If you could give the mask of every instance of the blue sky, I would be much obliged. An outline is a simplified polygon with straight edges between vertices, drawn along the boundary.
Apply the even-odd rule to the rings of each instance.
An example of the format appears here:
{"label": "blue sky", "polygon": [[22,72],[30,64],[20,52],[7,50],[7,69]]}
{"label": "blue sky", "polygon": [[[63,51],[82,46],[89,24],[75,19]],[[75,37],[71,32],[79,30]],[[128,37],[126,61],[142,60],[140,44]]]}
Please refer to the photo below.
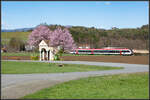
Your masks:
{"label": "blue sky", "polygon": [[140,27],[145,24],[148,24],[149,17],[148,13],[148,9],[149,7],[148,2],[144,1],[128,1],[124,2],[118,1],[106,2],[108,1],[101,2],[103,1],[85,1],[87,2],[81,1],[69,1],[71,2],[65,1],[61,1],[63,2],[57,1],[35,1],[37,2],[31,1],[21,1],[23,2],[15,1],[12,2],[8,1],[2,1],[2,7],[1,11],[2,16],[1,19],[1,23],[2,29],[6,29],[25,28],[34,27],[40,24],[45,22],[48,24],[52,24],[69,25],[78,26],[93,27],[100,28],[109,29],[113,27],[124,28],[135,28]]}

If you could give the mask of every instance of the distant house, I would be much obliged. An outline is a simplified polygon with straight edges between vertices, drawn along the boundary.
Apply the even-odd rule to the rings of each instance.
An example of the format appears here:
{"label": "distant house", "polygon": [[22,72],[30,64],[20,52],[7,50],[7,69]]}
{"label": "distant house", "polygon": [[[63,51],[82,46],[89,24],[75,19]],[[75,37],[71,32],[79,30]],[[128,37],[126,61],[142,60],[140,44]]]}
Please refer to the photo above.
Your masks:
{"label": "distant house", "polygon": [[6,52],[7,52],[6,48],[1,48],[1,53]]}
{"label": "distant house", "polygon": [[101,47],[104,49],[117,49],[118,48],[119,49],[123,49],[128,47]]}
{"label": "distant house", "polygon": [[35,47],[36,46],[25,45],[25,50],[28,51],[32,51]]}
{"label": "distant house", "polygon": [[78,48],[83,49],[89,49],[90,48],[90,44],[80,44],[79,43]]}
{"label": "distant house", "polygon": [[142,54],[149,54],[149,51],[147,50],[141,50],[133,49],[134,54],[135,53]]}

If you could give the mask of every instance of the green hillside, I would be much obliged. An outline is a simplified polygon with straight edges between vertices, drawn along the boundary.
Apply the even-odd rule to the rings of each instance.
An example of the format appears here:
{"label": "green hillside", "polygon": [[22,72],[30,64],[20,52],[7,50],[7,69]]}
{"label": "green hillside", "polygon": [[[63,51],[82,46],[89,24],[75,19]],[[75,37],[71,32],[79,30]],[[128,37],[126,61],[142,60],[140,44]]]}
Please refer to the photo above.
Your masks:
{"label": "green hillside", "polygon": [[14,37],[19,38],[22,40],[26,41],[28,39],[28,35],[32,32],[2,32],[1,35],[1,40],[2,44],[6,44],[7,45],[10,39]]}

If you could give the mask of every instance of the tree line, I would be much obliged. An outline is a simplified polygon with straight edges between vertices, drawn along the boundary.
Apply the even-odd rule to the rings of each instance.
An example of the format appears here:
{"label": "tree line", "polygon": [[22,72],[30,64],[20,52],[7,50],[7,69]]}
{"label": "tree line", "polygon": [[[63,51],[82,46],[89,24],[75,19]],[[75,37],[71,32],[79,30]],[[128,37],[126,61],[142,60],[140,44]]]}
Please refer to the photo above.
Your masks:
{"label": "tree line", "polygon": [[[133,49],[149,49],[149,25],[144,25],[138,28],[126,28],[120,29],[115,27],[111,29],[108,30],[104,29],[100,29],[92,27],[88,28],[89,27],[77,26],[73,26],[67,27],[74,40],[76,45],[78,46],[80,44],[88,44],[92,47],[90,48],[98,48],[110,46],[119,47],[127,47]],[[19,39],[12,38],[9,43],[10,50],[16,51],[16,50],[20,51],[25,50],[24,46],[26,45],[27,41],[20,42],[23,40],[17,40]],[[50,30],[54,31],[57,27],[62,27],[60,28],[65,29],[66,27],[61,25],[51,25],[43,24],[46,25]],[[32,33],[33,30],[30,30],[28,31]]]}
{"label": "tree line", "polygon": [[[91,48],[98,48],[110,46],[127,47],[133,49],[149,49],[149,25],[144,25],[139,28],[128,28],[120,29],[115,27],[111,29],[108,30],[104,29],[98,29],[93,27],[89,28],[81,26],[73,26],[68,28],[73,37],[76,44],[90,44]],[[56,25],[50,25],[49,27],[50,29],[54,29],[58,26],[59,26],[63,28],[66,26]]]}

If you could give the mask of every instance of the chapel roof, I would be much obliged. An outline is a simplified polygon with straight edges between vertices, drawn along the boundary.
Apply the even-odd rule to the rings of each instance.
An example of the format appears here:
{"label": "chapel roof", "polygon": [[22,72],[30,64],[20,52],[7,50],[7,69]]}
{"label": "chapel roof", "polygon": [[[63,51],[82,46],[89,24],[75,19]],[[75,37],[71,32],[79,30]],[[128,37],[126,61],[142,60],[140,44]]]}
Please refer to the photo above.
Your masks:
{"label": "chapel roof", "polygon": [[50,46],[49,43],[50,45],[50,40],[44,40],[47,45]]}
{"label": "chapel roof", "polygon": [[50,40],[40,40],[42,41],[38,44],[41,45],[46,44],[44,45],[50,46],[49,43],[50,45]]}

